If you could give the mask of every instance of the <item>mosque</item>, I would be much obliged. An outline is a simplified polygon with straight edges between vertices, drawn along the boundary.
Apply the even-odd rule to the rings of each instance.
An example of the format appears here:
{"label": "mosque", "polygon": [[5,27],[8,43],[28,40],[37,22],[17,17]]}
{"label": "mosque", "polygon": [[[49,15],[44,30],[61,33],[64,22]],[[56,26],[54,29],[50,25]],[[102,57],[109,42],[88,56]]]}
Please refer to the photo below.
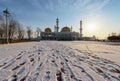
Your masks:
{"label": "mosque", "polygon": [[66,26],[61,29],[61,31],[59,31],[59,20],[57,17],[56,21],[56,25],[54,27],[54,31],[52,31],[52,29],[48,27],[49,28],[45,28],[44,32],[41,32],[41,40],[76,40],[82,37],[82,21],[80,21],[80,33],[76,32],[73,32],[72,30],[72,26],[71,28]]}

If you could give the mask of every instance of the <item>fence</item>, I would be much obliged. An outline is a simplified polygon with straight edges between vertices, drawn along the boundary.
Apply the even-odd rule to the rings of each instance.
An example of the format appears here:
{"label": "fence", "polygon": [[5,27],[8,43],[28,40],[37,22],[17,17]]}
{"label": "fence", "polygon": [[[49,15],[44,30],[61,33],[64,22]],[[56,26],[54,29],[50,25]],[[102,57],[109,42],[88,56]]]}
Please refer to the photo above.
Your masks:
{"label": "fence", "polygon": [[0,44],[2,44],[6,43],[6,38],[0,38]]}

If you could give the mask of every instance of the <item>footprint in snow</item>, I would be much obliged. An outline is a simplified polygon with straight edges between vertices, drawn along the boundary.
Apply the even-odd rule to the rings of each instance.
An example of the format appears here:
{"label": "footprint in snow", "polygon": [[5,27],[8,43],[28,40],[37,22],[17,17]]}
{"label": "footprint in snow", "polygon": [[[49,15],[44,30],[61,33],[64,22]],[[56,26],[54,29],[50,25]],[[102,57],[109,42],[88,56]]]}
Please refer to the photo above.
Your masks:
{"label": "footprint in snow", "polygon": [[7,80],[10,81],[17,81],[18,77],[17,75],[13,75]]}

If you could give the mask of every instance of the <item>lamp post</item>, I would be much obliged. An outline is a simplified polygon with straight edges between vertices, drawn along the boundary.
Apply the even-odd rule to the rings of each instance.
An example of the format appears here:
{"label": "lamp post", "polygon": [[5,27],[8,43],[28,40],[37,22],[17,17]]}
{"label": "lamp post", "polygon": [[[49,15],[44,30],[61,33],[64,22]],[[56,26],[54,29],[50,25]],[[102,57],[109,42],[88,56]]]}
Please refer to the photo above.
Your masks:
{"label": "lamp post", "polygon": [[10,11],[9,13],[8,9],[5,9],[3,12],[5,16],[6,20],[6,43],[9,44],[8,31],[8,19],[10,15]]}

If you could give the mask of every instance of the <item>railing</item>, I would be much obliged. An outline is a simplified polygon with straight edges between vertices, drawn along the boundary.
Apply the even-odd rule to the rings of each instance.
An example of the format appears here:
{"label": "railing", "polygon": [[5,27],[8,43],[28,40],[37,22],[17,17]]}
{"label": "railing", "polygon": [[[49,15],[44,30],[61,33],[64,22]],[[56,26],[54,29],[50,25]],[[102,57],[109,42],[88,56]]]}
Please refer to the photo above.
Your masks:
{"label": "railing", "polygon": [[5,44],[6,42],[6,38],[0,38],[0,44]]}

